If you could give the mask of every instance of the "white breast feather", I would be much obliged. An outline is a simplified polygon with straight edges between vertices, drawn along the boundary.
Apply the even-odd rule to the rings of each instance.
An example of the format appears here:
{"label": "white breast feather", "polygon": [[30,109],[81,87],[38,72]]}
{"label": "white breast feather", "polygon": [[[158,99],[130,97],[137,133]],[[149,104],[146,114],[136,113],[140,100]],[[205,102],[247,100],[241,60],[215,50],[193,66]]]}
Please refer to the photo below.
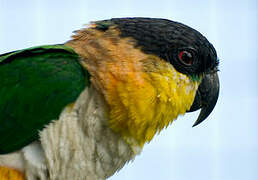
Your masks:
{"label": "white breast feather", "polygon": [[124,164],[135,156],[130,146],[124,142],[124,140],[119,136],[111,131],[107,124],[107,109],[106,105],[103,101],[103,97],[93,88],[87,88],[80,96],[73,108],[67,107],[62,113],[58,121],[54,121],[50,124],[40,133],[41,141],[46,157],[47,165],[51,179],[74,180],[101,180],[113,175],[118,170],[123,167]]}

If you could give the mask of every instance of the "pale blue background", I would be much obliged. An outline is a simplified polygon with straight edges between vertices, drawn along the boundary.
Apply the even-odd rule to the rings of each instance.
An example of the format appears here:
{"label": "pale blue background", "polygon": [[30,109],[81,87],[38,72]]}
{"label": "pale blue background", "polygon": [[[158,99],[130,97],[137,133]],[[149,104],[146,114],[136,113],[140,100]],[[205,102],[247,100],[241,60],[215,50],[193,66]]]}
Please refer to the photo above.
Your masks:
{"label": "pale blue background", "polygon": [[233,0],[194,0],[190,1],[184,0],[159,0],[154,1],[128,0],[124,1],[120,0],[97,1],[91,0],[30,0],[0,0],[0,53],[37,45],[62,43],[69,39],[72,31],[81,28],[90,21],[115,17],[136,16],[161,17],[182,22],[200,31],[212,42],[217,50],[220,60],[220,68],[221,92],[217,106],[207,121],[195,128],[191,127],[199,113],[190,114],[178,119],[174,124],[157,136],[150,144],[146,145],[141,155],[113,176],[110,180],[212,180],[258,180],[258,91],[258,75],[257,71],[258,63],[258,39],[257,35],[258,29],[257,0],[245,0],[241,1]]}

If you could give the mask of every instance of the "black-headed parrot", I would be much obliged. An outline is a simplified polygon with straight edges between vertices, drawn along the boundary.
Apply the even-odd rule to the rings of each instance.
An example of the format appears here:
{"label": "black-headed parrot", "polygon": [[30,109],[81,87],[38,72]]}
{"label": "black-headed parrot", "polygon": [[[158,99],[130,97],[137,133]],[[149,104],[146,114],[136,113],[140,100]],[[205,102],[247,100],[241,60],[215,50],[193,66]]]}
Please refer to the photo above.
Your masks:
{"label": "black-headed parrot", "polygon": [[103,180],[109,177],[140,153],[144,145],[152,140],[155,134],[172,123],[178,116],[201,108],[201,112],[194,126],[202,122],[212,111],[216,103],[219,94],[218,65],[218,58],[214,47],[206,38],[197,31],[183,24],[169,20],[152,18],[117,18],[93,22],[87,27],[75,32],[71,40],[63,44],[40,46],[8,53],[0,55],[0,180],[16,180],[20,179],[35,180]]}

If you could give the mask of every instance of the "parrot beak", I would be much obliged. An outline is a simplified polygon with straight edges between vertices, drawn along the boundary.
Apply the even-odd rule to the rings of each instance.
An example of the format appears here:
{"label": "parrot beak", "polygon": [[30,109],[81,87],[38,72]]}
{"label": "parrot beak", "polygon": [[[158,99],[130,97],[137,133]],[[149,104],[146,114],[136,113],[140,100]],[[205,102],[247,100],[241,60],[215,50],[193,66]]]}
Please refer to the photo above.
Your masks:
{"label": "parrot beak", "polygon": [[192,112],[197,110],[201,108],[201,111],[198,117],[198,118],[193,125],[193,127],[196,126],[202,122],[207,118],[214,108],[216,104],[219,94],[219,80],[217,72],[212,73],[206,74],[205,75],[201,83],[200,84],[196,93],[195,99],[189,111],[187,112]]}

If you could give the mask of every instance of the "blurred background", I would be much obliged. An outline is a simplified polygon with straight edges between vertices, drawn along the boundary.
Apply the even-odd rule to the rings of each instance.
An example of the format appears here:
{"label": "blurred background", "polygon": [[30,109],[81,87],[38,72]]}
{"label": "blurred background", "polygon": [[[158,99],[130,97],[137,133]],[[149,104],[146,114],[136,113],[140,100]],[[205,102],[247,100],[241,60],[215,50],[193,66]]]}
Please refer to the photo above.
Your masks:
{"label": "blurred background", "polygon": [[108,180],[158,180],[252,180],[258,180],[258,48],[258,0],[227,0],[197,0],[193,1],[181,0],[161,0],[157,1],[143,0],[111,0],[105,1],[83,0],[24,0],[20,1],[6,0],[0,0],[0,54],[10,51],[38,45],[63,43],[69,39],[73,31],[81,28],[90,21],[106,19],[114,17],[131,17],[136,16],[165,18],[186,24],[196,29],[206,36],[216,49],[220,60],[220,72],[221,90],[219,100],[216,107],[210,117],[199,126],[191,128],[199,112],[189,114],[179,118],[168,128],[155,137],[153,141],[145,146],[141,155],[137,156],[134,161],[129,163],[121,170]]}

